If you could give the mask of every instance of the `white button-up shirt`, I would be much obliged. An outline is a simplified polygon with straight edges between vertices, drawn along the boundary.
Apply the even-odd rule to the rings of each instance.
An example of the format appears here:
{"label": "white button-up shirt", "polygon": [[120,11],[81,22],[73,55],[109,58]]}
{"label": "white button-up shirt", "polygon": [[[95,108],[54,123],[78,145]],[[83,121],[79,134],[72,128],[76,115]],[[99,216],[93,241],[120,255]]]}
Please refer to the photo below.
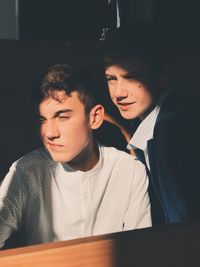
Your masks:
{"label": "white button-up shirt", "polygon": [[125,152],[119,151],[114,148],[99,146],[100,158],[98,163],[92,170],[85,172],[72,170],[68,164],[62,164],[53,161],[47,151],[42,148],[26,155],[14,163],[11,167],[0,188],[0,241],[1,247],[13,230],[18,230],[23,229],[27,240],[27,244],[34,244],[62,240],[66,240],[83,237],[147,227],[151,226],[151,221],[149,197],[147,192],[148,182],[144,166],[134,157]]}

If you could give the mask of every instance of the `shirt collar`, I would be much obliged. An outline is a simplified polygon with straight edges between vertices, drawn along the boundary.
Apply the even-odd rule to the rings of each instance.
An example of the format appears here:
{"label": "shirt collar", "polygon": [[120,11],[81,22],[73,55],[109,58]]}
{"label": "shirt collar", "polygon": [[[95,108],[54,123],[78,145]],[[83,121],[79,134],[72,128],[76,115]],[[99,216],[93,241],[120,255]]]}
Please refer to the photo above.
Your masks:
{"label": "shirt collar", "polygon": [[129,144],[128,144],[127,148],[130,149],[138,148],[144,151],[146,149],[148,140],[152,139],[153,137],[154,128],[156,123],[156,120],[158,116],[160,109],[167,95],[166,91],[165,93],[163,93],[159,99],[158,103],[156,106],[145,119],[141,122],[131,139]]}

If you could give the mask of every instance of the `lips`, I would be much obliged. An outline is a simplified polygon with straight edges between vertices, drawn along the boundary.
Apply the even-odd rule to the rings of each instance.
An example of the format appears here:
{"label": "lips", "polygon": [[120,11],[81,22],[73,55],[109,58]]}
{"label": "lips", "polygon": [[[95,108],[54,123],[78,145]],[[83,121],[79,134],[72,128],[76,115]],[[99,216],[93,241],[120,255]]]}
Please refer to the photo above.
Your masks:
{"label": "lips", "polygon": [[123,111],[125,111],[129,109],[131,105],[132,106],[135,102],[129,102],[125,103],[119,102],[117,104],[120,110],[121,109]]}
{"label": "lips", "polygon": [[47,143],[48,147],[52,150],[56,150],[62,148],[63,146],[63,145],[52,143]]}

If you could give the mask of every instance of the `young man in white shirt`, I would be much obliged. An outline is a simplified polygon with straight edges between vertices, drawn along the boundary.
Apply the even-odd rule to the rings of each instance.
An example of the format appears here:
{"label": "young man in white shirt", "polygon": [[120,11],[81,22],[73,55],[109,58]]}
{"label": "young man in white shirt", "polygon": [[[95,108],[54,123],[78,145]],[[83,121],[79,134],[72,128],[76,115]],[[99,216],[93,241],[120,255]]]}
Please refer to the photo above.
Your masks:
{"label": "young man in white shirt", "polygon": [[50,68],[43,77],[39,93],[37,97],[40,135],[44,146],[24,156],[13,163],[0,188],[0,243],[2,247],[13,231],[23,231],[26,245],[78,238],[121,231],[147,227],[151,226],[150,205],[147,191],[148,181],[144,166],[135,158],[127,153],[118,150],[112,147],[104,147],[97,143],[92,133],[102,125],[104,114],[104,108],[95,98],[96,93],[91,79],[88,74],[64,64],[58,64]]}

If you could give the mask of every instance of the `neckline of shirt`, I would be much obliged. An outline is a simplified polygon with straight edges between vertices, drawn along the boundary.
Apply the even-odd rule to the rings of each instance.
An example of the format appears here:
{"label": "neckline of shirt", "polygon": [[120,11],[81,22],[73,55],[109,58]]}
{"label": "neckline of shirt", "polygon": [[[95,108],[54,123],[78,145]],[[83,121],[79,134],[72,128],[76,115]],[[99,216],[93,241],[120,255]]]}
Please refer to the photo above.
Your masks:
{"label": "neckline of shirt", "polygon": [[158,115],[160,111],[160,109],[164,102],[166,98],[167,94],[167,92],[164,92],[161,96],[158,102],[158,103],[155,107],[150,113],[140,124],[133,135],[131,139],[129,145],[128,143],[127,147],[129,150],[138,148],[144,151],[145,150],[147,146],[147,142],[153,138],[153,135],[154,129]]}
{"label": "neckline of shirt", "polygon": [[44,153],[45,151],[46,156],[49,160],[52,165],[56,169],[60,169],[60,168],[64,170],[67,174],[67,175],[72,176],[89,176],[93,175],[101,168],[103,161],[103,148],[99,143],[98,145],[99,155],[99,159],[97,163],[93,168],[88,171],[84,172],[85,171],[75,170],[72,168],[66,163],[64,163],[56,162],[52,160],[50,155],[48,151],[44,148]]}

